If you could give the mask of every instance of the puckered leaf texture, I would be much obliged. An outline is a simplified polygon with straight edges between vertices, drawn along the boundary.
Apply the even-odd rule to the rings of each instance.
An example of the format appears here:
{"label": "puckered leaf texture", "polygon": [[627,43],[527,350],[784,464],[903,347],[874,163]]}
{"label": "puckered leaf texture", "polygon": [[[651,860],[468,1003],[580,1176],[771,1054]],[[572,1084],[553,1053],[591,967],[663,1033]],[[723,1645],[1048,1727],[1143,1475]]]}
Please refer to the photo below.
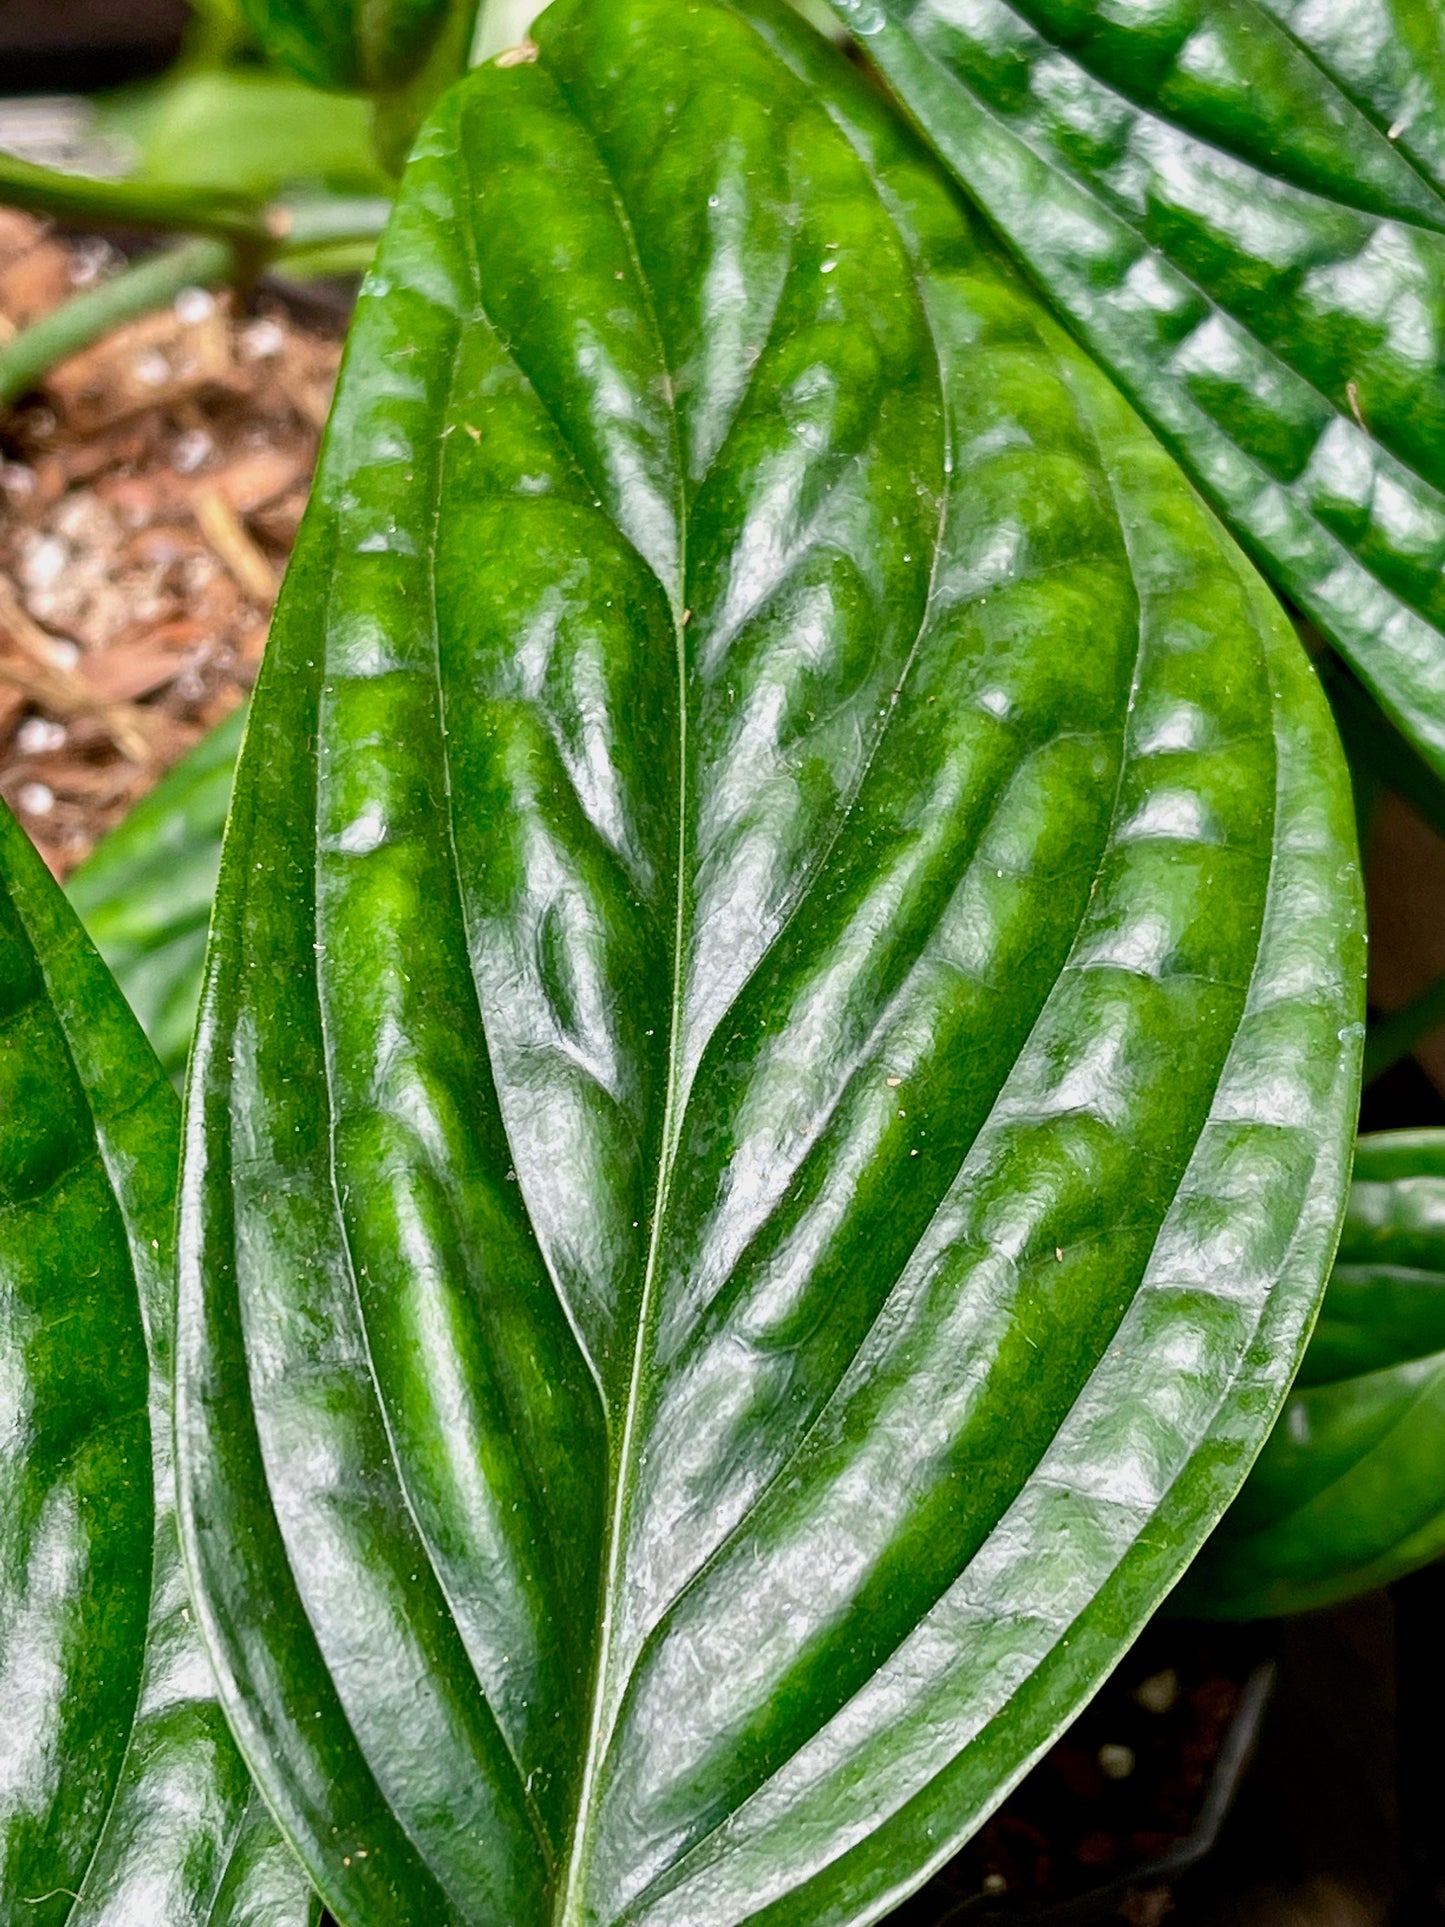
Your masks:
{"label": "puckered leaf texture", "polygon": [[1269,576],[1326,634],[1436,771],[1445,772],[1445,57],[1445,17],[1434,0],[1126,0],[835,0],[934,144],[1047,295],[1180,459]]}
{"label": "puckered leaf texture", "polygon": [[110,977],[21,829],[0,813],[0,1789],[0,1922],[9,1927],[304,1927],[316,1917],[308,1883],[255,1792],[228,1732],[188,1604],[176,1527],[170,1439],[173,1215],[179,1144],[179,1104]]}
{"label": "puckered leaf texture", "polygon": [[1186,1611],[1239,1618],[1306,1610],[1376,1589],[1445,1553],[1445,1130],[1424,1129],[1375,1134],[1361,1138],[1338,1258],[1306,1357],[1279,1423],[1239,1495],[1182,1588],[1179,1603]]}
{"label": "puckered leaf texture", "polygon": [[947,179],[865,80],[786,10],[655,0],[558,0],[538,25],[539,50],[471,75],[424,132],[356,321],[329,438],[256,696],[237,782],[193,1068],[183,1197],[178,1440],[187,1559],[229,1714],[265,1792],[343,1927],[436,1923],[822,1924],[876,1919],[966,1834],[1105,1675],[1227,1504],[1279,1406],[1324,1281],[1343,1200],[1361,1032],[1359,889],[1343,765],[1316,684],[1270,593],[1110,385],[989,253]]}

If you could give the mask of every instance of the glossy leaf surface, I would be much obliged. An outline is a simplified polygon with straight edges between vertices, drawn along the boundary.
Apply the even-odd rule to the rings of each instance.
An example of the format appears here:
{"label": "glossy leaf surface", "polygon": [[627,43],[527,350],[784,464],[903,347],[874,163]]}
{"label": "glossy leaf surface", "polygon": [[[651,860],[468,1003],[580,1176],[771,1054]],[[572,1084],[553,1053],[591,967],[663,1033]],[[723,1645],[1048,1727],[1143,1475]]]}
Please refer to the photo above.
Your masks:
{"label": "glossy leaf surface", "polygon": [[189,1610],[176,1533],[169,1433],[172,1217],[178,1156],[178,1102],[109,977],[23,833],[7,814],[0,818],[0,1574],[0,1920],[7,1927],[122,1927],[160,1921],[168,1927],[301,1927],[312,1915],[305,1878],[259,1801],[227,1731]]}
{"label": "glossy leaf surface", "polygon": [[180,1480],[187,1555],[229,1714],[261,1782],[343,1927],[422,1923],[828,1923],[876,1918],[969,1831],[1108,1670],[1230,1497],[1296,1366],[1342,1208],[1361,1028],[1359,910],[1346,777],[1319,691],[1272,597],[1103,377],[989,256],[947,180],[863,79],[794,15],[662,0],[559,1],[538,22],[539,58],[473,74],[424,132],[355,324],[331,429],[254,701],[227,840],[192,1076],[181,1242]]}
{"label": "glossy leaf surface", "polygon": [[240,0],[240,11],[266,55],[313,86],[347,92],[384,92],[403,85],[422,66],[453,12],[457,0]]}
{"label": "glossy leaf surface", "polygon": [[239,710],[215,729],[161,781],[68,879],[65,891],[168,1073],[175,1079],[184,1071],[200,995],[206,936],[219,867],[221,844],[245,715]]}
{"label": "glossy leaf surface", "polygon": [[1123,387],[1278,586],[1318,624],[1437,771],[1445,771],[1445,71],[1440,7],[1424,0],[1175,0],[1167,6],[1057,0],[838,0],[838,8],[937,148],[1075,331]]}
{"label": "glossy leaf surface", "polygon": [[1361,1139],[1338,1258],[1296,1387],[1250,1478],[1178,1594],[1181,1609],[1240,1618],[1304,1610],[1373,1590],[1445,1553],[1445,1130],[1381,1133]]}

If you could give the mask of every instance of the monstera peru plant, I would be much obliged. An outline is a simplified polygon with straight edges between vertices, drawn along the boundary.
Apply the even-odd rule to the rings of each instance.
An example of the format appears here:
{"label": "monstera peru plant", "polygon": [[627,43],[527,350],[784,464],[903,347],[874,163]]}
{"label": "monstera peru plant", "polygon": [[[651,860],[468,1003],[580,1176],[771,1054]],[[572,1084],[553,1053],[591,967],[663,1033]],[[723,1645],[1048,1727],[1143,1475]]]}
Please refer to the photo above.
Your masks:
{"label": "monstera peru plant", "polygon": [[[421,132],[358,310],[320,470],[245,729],[188,1078],[173,1268],[178,1119],[170,1086],[113,981],[13,825],[0,838],[4,925],[0,1729],[36,1735],[0,1772],[0,1922],[304,1922],[322,1901],[343,1927],[821,1927],[878,1920],[969,1835],[1100,1684],[1218,1526],[1275,1423],[1307,1345],[1345,1211],[1364,1031],[1362,914],[1351,790],[1337,735],[1294,625],[1216,511],[1345,654],[1429,767],[1444,739],[1428,583],[1304,487],[1231,495],[1222,443],[1185,434],[1180,368],[1133,360],[1098,316],[1149,305],[1099,214],[1090,268],[1041,254],[1040,234],[1084,249],[1083,135],[1053,160],[995,104],[959,41],[890,1],[850,17],[918,124],[786,6],[759,0],[554,0],[527,42],[452,89]],[[1290,1473],[1289,1418],[1189,1584],[1209,1611],[1326,1596],[1410,1537],[1261,1572],[1259,1542],[1323,1531]],[[1201,126],[1117,35],[1070,26],[1069,55],[1019,57],[995,20],[988,85],[1102,86]],[[213,836],[199,839],[197,899],[170,928],[91,916],[118,960],[152,958],[153,1021],[174,1063]],[[1281,56],[1279,101],[1357,155],[1377,215],[1435,205]],[[1435,1325],[1402,1309],[1400,1336],[1348,1339],[1318,1388],[1433,1362]],[[1338,398],[1279,316],[1267,346],[1309,383],[1319,445],[1342,446]],[[1415,390],[1378,404],[1376,472],[1414,457]],[[175,822],[212,822],[224,743]],[[1351,450],[1378,403],[1363,374],[1345,383]],[[1342,1264],[1325,1332],[1364,1324]],[[1294,420],[1283,375],[1248,423]]]}
{"label": "monstera peru plant", "polygon": [[948,1852],[1106,1672],[1226,1502],[1280,1403],[1328,1264],[1342,1201],[1360,1034],[1356,876],[1343,774],[1321,701],[1278,607],[1119,398],[995,261],[942,177],[861,80],[785,14],[639,0],[550,10],[535,58],[481,70],[430,123],[357,318],[327,451],[251,715],[228,836],[191,1081],[180,1240],[179,1440],[183,1529],[198,1611],[242,1752],[340,1920],[818,1921],[872,1916]]}

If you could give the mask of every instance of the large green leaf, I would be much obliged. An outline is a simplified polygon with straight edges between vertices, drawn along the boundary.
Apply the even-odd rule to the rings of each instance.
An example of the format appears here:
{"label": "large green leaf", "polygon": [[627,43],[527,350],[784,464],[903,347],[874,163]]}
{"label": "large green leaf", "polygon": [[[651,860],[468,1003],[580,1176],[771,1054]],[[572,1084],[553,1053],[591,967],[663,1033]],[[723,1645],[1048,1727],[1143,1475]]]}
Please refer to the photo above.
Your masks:
{"label": "large green leaf", "polygon": [[171,1249],[178,1142],[178,1102],[113,984],[21,829],[0,812],[0,1921],[7,1927],[118,1927],[140,1921],[183,1927],[301,1927],[312,1915],[306,1880],[259,1801],[227,1731],[189,1611],[176,1531],[170,1445]]}
{"label": "large green leaf", "polygon": [[206,935],[219,866],[221,843],[244,723],[244,711],[237,711],[204,739],[106,838],[67,881],[67,894],[169,1074],[177,1077],[184,1069],[200,993]]}
{"label": "large green leaf", "polygon": [[1320,626],[1437,771],[1445,771],[1445,23],[1436,0],[1171,0],[1166,6],[1085,0],[837,0],[837,6],[944,157],[1055,304],[1181,460],[1272,579]]}
{"label": "large green leaf", "polygon": [[326,448],[257,689],[232,808],[192,1074],[182,1221],[178,1440],[186,1556],[229,1715],[265,1790],[343,1927],[436,1923],[824,1924],[875,1918],[966,1835],[1107,1673],[1233,1493],[1298,1363],[1342,1210],[1361,1033],[1359,896],[1346,777],[1317,685],[1271,595],[1101,374],[987,254],[947,181],[861,76],[793,15],[702,0],[560,0],[539,22],[540,56],[473,74],[424,132],[355,324]]}
{"label": "large green leaf", "polygon": [[1297,1386],[1244,1488],[1178,1595],[1184,1610],[1239,1618],[1309,1609],[1373,1589],[1445,1554],[1445,1130],[1383,1133],[1361,1139],[1339,1255]]}

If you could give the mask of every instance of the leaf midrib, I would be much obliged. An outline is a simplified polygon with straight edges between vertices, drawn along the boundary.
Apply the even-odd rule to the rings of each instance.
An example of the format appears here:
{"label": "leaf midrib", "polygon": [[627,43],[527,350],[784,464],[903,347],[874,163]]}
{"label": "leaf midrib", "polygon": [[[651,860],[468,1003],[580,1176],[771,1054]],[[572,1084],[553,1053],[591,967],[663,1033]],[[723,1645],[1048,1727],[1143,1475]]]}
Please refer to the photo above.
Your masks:
{"label": "leaf midrib", "polygon": [[606,177],[648,320],[659,366],[665,378],[677,532],[675,589],[660,582],[672,619],[677,685],[675,859],[674,909],[664,1104],[659,1134],[657,1172],[622,1424],[614,1462],[609,1468],[609,1504],[601,1577],[600,1612],[580,1779],[555,1912],[559,1927],[582,1923],[582,1887],[589,1867],[596,1811],[595,1788],[613,1728],[612,1660],[617,1627],[616,1612],[643,1372],[667,1205],[677,1149],[678,1125],[685,1098],[682,1087],[683,966],[687,911],[685,852],[688,829],[688,694],[685,593],[688,547],[688,502],[676,403],[676,387],[628,207],[604,150],[580,112],[561,75],[549,64],[547,72]]}
{"label": "leaf midrib", "polygon": [[[596,1812],[594,1791],[615,1723],[616,1705],[609,1705],[610,1666],[629,1488],[627,1478],[638,1414],[638,1404],[669,1189],[675,1163],[679,1119],[687,1101],[681,1078],[680,1026],[684,1013],[681,982],[686,917],[686,874],[685,870],[687,678],[684,629],[673,605],[679,686],[679,801],[674,962],[668,1055],[668,1080],[661,1131],[658,1175],[631,1371],[613,1492],[592,1711],[588,1726],[585,1762],[577,1800],[573,1840],[569,1849],[566,1886],[562,1889],[556,1927],[585,1927],[582,1884],[586,1880]],[[895,684],[894,698],[905,685],[928,627],[950,498],[946,485],[940,492],[939,521],[930,567],[929,582],[912,642]],[[842,830],[897,711],[895,699],[865,759],[853,789],[837,816],[825,847],[831,847]],[[657,340],[660,359],[669,374],[647,282],[637,250],[630,216],[609,170],[619,212]],[[828,118],[860,164],[891,226],[898,231],[898,218],[880,182],[835,115],[829,111]],[[927,319],[929,307],[910,248],[899,232],[900,251],[907,264],[921,312]],[[1130,674],[1130,712],[1145,648],[1143,611],[1140,605],[1134,662]],[[686,498],[679,511],[679,580],[685,580],[686,534]],[[1116,823],[1128,757],[1122,753],[1109,820]],[[1127,553],[1130,546],[1111,477],[1111,496],[1122,543]],[[690,1846],[686,1859],[690,1863],[717,1831],[716,1827]],[[796,1456],[796,1448],[765,1489],[770,1491],[783,1477]],[[811,1434],[834,1401],[830,1396],[807,1431]],[[951,416],[944,410],[944,441],[951,444]],[[1108,468],[1096,435],[1091,433],[1103,472]],[[1101,862],[1111,843],[1106,834],[1097,859]],[[676,429],[676,405],[671,406],[670,418]],[[687,1591],[702,1575],[697,1573],[683,1590]],[[930,343],[936,341],[930,320],[928,330]],[[745,23],[755,32],[755,23],[744,15]],[[951,472],[951,460],[945,464],[945,475]],[[937,370],[942,391],[943,370]],[[558,78],[559,92],[567,91]]]}
{"label": "leaf midrib", "polygon": [[[669,593],[678,681],[676,875],[666,1081],[655,1191],[622,1428],[612,1480],[599,1632],[582,1772],[567,1856],[566,1880],[559,1892],[557,1927],[583,1927],[583,1888],[591,1858],[597,1780],[611,1740],[617,1709],[612,1672],[620,1580],[643,1378],[669,1197],[688,1092],[682,1043],[685,1017],[684,974],[688,897],[685,857],[688,826],[688,688],[686,626],[689,612],[678,604],[686,591],[688,500],[677,409],[675,371],[670,367],[629,209],[607,158],[577,108],[561,75],[549,67],[549,76],[588,137],[608,180],[666,380],[678,498],[678,596]],[[942,543],[935,539],[928,586],[915,632],[896,681],[889,709],[812,871],[813,875],[842,831],[897,710],[896,697],[909,678],[927,622]],[[899,238],[922,312],[928,312],[916,271]],[[946,487],[940,494],[940,533],[950,505]],[[804,888],[789,908],[786,924],[807,895]],[[874,194],[880,187],[859,155]],[[751,386],[751,378],[734,404],[739,406]],[[726,445],[726,432],[718,441],[716,454]],[[738,16],[755,33],[754,22]]]}

